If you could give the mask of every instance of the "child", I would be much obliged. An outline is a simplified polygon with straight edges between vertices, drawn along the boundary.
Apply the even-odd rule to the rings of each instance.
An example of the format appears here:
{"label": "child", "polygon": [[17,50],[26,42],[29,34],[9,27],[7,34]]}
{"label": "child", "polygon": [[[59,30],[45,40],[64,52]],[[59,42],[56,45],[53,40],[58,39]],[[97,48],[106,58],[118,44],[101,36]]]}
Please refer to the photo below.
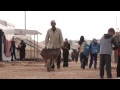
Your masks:
{"label": "child", "polygon": [[104,77],[104,66],[106,65],[107,78],[112,78],[111,67],[111,59],[112,49],[113,51],[112,45],[114,45],[116,47],[120,46],[118,45],[117,44],[113,36],[115,35],[115,30],[113,28],[109,28],[108,33],[109,34],[103,34],[105,35],[101,38],[100,43],[100,78],[103,79]]}
{"label": "child", "polygon": [[75,60],[76,64],[78,61],[78,57],[80,53],[80,49],[79,47],[78,50],[76,50]]}
{"label": "child", "polygon": [[80,49],[80,58],[81,68],[85,69],[86,64],[87,65],[89,54],[89,46],[85,40],[84,41],[84,36],[81,36],[79,41]]}
{"label": "child", "polygon": [[74,55],[75,53],[75,62],[77,63],[78,62],[79,50],[78,52],[76,48]]}
{"label": "child", "polygon": [[13,55],[15,60],[16,60],[16,56],[15,51],[16,47],[15,46],[15,42],[13,41],[12,40],[10,49],[11,55],[11,61],[15,61],[13,59]]}
{"label": "child", "polygon": [[74,61],[75,53],[74,55],[75,51],[74,48],[71,54],[72,61],[74,62]]}
{"label": "child", "polygon": [[71,52],[71,56],[74,63],[74,60],[77,64],[78,58],[78,52],[75,48],[72,53]]}
{"label": "child", "polygon": [[99,44],[98,44],[96,39],[93,39],[92,43],[90,45],[90,55],[91,57],[89,67],[90,69],[92,67],[93,61],[94,59],[94,69],[96,69],[97,65],[97,58],[99,50]]}

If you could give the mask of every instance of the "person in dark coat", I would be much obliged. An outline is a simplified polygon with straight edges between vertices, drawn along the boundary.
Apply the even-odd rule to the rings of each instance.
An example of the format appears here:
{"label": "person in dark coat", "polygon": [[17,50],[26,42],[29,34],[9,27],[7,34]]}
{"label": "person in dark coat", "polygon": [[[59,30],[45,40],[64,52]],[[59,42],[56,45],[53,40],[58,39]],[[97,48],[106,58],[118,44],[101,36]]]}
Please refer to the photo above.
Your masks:
{"label": "person in dark coat", "polygon": [[80,53],[80,48],[77,49],[79,50],[75,50],[75,61],[77,64],[78,60],[78,57]]}
{"label": "person in dark coat", "polygon": [[[117,52],[118,59],[116,71],[117,71],[117,77],[120,77],[120,48],[117,48],[117,50],[118,54]],[[120,45],[120,42],[118,42],[119,43]]]}
{"label": "person in dark coat", "polygon": [[24,41],[22,40],[18,46],[18,48],[20,55],[20,60],[22,60],[22,62],[25,58],[25,51],[26,45]]}
{"label": "person in dark coat", "polygon": [[68,67],[68,59],[70,47],[70,43],[69,45],[68,40],[66,37],[64,44],[63,53],[63,67]]}
{"label": "person in dark coat", "polygon": [[74,55],[75,51],[73,48],[73,51],[71,53],[71,57],[73,62],[74,62],[75,54]]}
{"label": "person in dark coat", "polygon": [[13,59],[13,55],[15,60],[16,60],[16,56],[15,51],[16,47],[15,46],[15,42],[13,41],[12,40],[10,49],[11,55],[11,61],[15,61]]}

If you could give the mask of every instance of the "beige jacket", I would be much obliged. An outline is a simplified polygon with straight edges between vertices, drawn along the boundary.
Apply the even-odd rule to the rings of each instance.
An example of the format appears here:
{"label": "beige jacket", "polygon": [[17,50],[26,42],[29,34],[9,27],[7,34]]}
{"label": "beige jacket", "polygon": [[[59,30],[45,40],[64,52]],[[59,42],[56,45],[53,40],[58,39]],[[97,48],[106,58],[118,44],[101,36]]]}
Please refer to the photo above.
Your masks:
{"label": "beige jacket", "polygon": [[47,48],[61,48],[62,45],[63,47],[63,42],[64,44],[63,39],[63,38],[61,30],[58,28],[57,27],[54,33],[52,30],[53,29],[49,29],[47,32],[47,34],[45,40],[45,45],[49,47]]}
{"label": "beige jacket", "polygon": [[83,52],[84,52],[84,50],[85,42],[83,42],[79,48],[80,48],[80,53]]}

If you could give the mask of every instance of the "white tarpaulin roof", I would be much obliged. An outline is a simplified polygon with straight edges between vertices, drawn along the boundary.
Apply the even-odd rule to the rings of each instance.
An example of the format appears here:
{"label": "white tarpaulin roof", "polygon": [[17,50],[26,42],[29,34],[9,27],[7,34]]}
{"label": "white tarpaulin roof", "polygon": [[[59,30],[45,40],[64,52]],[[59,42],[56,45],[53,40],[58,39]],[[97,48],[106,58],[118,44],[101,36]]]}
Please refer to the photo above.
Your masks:
{"label": "white tarpaulin roof", "polygon": [[27,34],[32,35],[41,34],[39,35],[43,34],[41,33],[36,30],[31,30],[19,29],[15,29],[13,30],[4,30],[3,32],[6,34],[14,34],[23,35]]}

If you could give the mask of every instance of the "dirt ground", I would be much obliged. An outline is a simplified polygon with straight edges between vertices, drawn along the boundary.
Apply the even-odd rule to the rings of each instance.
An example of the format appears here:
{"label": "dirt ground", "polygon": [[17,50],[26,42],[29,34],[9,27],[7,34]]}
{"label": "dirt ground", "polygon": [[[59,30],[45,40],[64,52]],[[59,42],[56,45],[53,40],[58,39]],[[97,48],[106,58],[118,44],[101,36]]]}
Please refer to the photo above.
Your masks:
{"label": "dirt ground", "polygon": [[[80,68],[80,64],[79,62],[77,63],[73,62],[69,62],[69,67],[65,68],[62,67],[63,63],[61,63],[61,69],[59,70],[55,68],[55,71],[47,72],[47,70],[45,66],[44,68],[44,64],[43,62],[27,61],[22,62],[18,61],[16,62],[0,62],[0,79],[99,79],[99,71],[98,67],[96,70],[93,68],[89,69],[88,66],[87,66],[85,70],[84,70]],[[112,63],[112,70],[113,78],[117,77],[116,76],[116,64]],[[105,74],[105,79],[106,77],[106,72]],[[97,63],[99,64],[99,62]],[[99,67],[99,65],[97,66]]]}

